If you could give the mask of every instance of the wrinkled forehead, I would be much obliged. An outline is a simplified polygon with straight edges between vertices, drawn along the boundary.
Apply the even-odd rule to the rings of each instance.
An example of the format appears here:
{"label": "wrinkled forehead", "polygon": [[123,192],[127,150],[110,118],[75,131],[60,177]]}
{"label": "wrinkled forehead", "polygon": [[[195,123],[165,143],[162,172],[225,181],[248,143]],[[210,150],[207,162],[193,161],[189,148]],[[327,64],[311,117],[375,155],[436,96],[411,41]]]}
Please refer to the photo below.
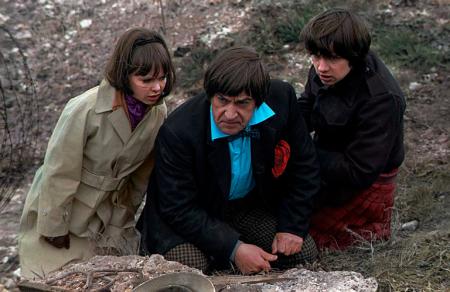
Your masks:
{"label": "wrinkled forehead", "polygon": [[220,93],[216,93],[216,95],[222,98],[228,99],[229,100],[238,101],[249,100],[253,100],[253,99],[249,94],[244,91],[243,91],[238,94],[231,95],[229,94]]}

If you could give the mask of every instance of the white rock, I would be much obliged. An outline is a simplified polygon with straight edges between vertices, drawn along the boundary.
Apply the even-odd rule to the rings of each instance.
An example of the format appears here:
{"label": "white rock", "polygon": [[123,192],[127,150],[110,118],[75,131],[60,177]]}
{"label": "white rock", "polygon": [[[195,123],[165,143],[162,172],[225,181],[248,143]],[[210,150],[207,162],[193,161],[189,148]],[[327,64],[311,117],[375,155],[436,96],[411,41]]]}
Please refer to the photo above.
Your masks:
{"label": "white rock", "polygon": [[284,277],[291,278],[296,278],[296,280],[292,280],[283,284],[276,285],[281,288],[281,291],[371,291],[375,292],[377,290],[378,284],[375,278],[366,278],[361,274],[356,272],[348,271],[315,272],[304,269],[293,269],[284,273],[280,278]]}
{"label": "white rock", "polygon": [[430,74],[425,74],[423,75],[423,79],[425,82],[429,82],[435,80],[438,75],[437,73],[432,73]]}
{"label": "white rock", "polygon": [[0,24],[4,24],[5,22],[9,20],[10,17],[7,16],[0,13]]}
{"label": "white rock", "polygon": [[80,27],[84,29],[85,28],[87,28],[91,26],[92,22],[92,20],[90,19],[85,19],[81,20],[79,24],[80,24]]}
{"label": "white rock", "polygon": [[407,222],[401,225],[401,230],[406,231],[414,231],[418,228],[419,222],[417,220],[413,220],[409,222]]}
{"label": "white rock", "polygon": [[19,32],[14,36],[18,39],[24,39],[31,38],[32,36],[31,32],[29,31],[22,31],[24,32]]}
{"label": "white rock", "polygon": [[[316,272],[303,269],[294,268],[286,271],[282,274],[274,275],[270,275],[240,276],[232,277],[225,275],[208,277],[216,285],[224,285],[224,291],[239,291],[288,292],[297,291],[322,292],[325,291],[355,291],[374,292],[377,290],[378,284],[374,278],[365,278],[362,274],[349,271]],[[87,262],[77,263],[65,266],[61,271],[56,271],[51,273],[44,279],[36,279],[37,283],[42,283],[50,279],[59,277],[70,271],[88,271],[96,267],[96,269],[111,267],[123,270],[133,268],[141,269],[144,280],[152,279],[162,275],[177,272],[190,272],[202,275],[201,271],[188,267],[176,262],[166,261],[161,255],[152,255],[151,257],[129,256],[116,257],[112,256],[97,256],[91,259]],[[124,291],[124,287],[132,286],[133,278],[119,282],[115,282],[113,287],[111,287],[111,291]]]}
{"label": "white rock", "polygon": [[409,85],[409,90],[413,91],[416,90],[422,86],[420,83],[416,82],[411,82]]}
{"label": "white rock", "polygon": [[17,269],[13,272],[13,275],[18,278],[22,277],[21,276],[21,269],[19,268]]}

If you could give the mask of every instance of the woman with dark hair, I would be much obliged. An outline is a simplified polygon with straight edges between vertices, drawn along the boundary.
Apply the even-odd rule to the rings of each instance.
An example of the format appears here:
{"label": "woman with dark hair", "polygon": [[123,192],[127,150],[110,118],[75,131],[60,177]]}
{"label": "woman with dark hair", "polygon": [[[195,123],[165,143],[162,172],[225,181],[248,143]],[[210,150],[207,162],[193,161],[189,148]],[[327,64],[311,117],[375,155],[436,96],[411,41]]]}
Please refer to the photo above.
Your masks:
{"label": "woman with dark hair", "polygon": [[404,158],[403,137],[403,115],[405,108],[405,98],[397,82],[385,65],[370,49],[371,37],[365,24],[358,16],[347,10],[341,9],[331,9],[316,16],[307,23],[301,34],[306,49],[311,56],[312,64],[305,89],[299,100],[301,110],[310,131],[314,131],[314,138],[321,169],[321,188],[311,222],[310,232],[320,248],[344,248],[359,240],[387,239],[390,235],[390,225],[396,173]]}
{"label": "woman with dark hair", "polygon": [[106,78],[97,86],[70,100],[64,109],[50,139],[43,164],[37,171],[26,200],[20,224],[19,249],[22,276],[28,278],[45,275],[70,262],[87,259],[97,254],[121,254],[137,252],[138,239],[134,226],[135,213],[142,200],[153,165],[153,148],[156,135],[167,114],[164,98],[171,92],[175,79],[174,69],[166,43],[158,33],[142,28],[134,28],[125,32],[120,38],[106,67]]}

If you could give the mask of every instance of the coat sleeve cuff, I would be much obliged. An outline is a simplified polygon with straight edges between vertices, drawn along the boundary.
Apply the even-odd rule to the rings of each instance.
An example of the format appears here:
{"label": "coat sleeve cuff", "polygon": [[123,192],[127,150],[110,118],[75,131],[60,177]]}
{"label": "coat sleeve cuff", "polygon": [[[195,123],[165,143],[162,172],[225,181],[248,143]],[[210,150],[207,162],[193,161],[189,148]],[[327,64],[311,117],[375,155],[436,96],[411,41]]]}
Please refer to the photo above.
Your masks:
{"label": "coat sleeve cuff", "polygon": [[63,208],[59,208],[51,211],[45,209],[39,210],[37,222],[37,232],[42,235],[48,237],[52,237],[61,236],[65,235],[69,233],[68,211]]}
{"label": "coat sleeve cuff", "polygon": [[235,260],[236,252],[238,248],[243,242],[239,240],[238,240],[235,245],[231,254],[229,258],[231,262],[232,261],[234,264]]}

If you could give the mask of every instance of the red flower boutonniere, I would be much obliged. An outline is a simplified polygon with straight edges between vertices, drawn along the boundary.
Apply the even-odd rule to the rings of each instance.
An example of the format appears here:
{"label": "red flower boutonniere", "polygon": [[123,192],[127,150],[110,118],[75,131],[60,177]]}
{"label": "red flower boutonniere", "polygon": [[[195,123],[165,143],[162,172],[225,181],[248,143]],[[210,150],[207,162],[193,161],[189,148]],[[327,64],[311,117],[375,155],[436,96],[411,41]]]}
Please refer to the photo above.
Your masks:
{"label": "red flower boutonniere", "polygon": [[275,153],[274,166],[272,169],[272,173],[275,178],[277,178],[282,175],[285,170],[290,157],[290,145],[284,140],[280,140],[276,146],[275,149]]}

